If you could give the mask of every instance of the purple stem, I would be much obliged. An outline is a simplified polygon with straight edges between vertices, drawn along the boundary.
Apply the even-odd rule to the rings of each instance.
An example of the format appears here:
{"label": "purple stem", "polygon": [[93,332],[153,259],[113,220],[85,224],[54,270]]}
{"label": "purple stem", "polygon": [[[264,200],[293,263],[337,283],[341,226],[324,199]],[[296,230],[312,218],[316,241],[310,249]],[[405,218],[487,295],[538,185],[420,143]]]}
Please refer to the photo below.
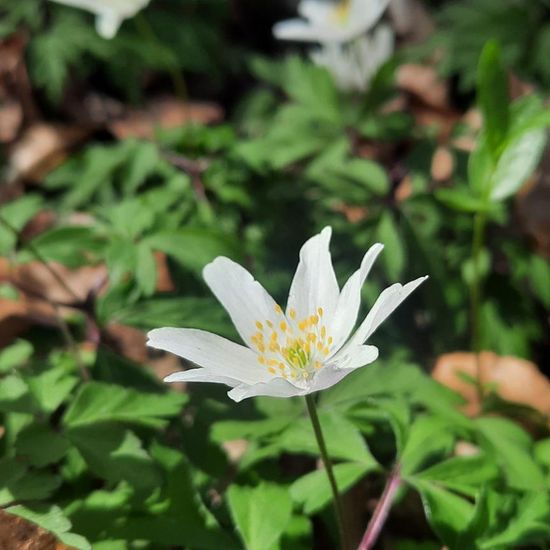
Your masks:
{"label": "purple stem", "polygon": [[358,547],[358,550],[370,550],[376,542],[388,516],[395,494],[401,483],[400,472],[399,465],[396,465],[390,474],[382,495],[377,505],[363,537]]}

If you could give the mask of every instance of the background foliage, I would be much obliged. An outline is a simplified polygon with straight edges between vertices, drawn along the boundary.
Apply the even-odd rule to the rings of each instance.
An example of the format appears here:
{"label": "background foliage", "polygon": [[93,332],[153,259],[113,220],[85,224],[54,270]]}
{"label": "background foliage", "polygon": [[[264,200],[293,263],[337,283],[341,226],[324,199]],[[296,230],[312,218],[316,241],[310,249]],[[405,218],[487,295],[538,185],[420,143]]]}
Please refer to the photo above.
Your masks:
{"label": "background foliage", "polygon": [[[383,536],[384,547],[402,549],[547,547],[550,540],[550,409],[527,399],[508,400],[490,380],[475,415],[463,414],[465,397],[431,378],[430,369],[440,354],[472,348],[531,360],[547,370],[550,273],[544,242],[521,219],[544,149],[550,117],[544,99],[550,80],[550,11],[545,1],[432,2],[426,9],[436,28],[429,38],[412,44],[405,35],[394,58],[380,69],[367,93],[353,97],[338,90],[328,72],[312,64],[297,48],[282,47],[271,38],[271,24],[294,11],[293,4],[214,1],[154,0],[109,42],[96,35],[91,14],[48,2],[0,0],[0,49],[16,59],[25,76],[2,66],[2,101],[31,101],[3,156],[5,181],[0,209],[0,251],[3,263],[0,308],[5,335],[0,356],[0,410],[3,432],[0,442],[0,502],[5,512],[39,525],[68,546],[80,549],[171,548],[335,548],[336,534],[326,473],[316,467],[317,447],[301,401],[258,398],[235,406],[220,387],[165,388],[160,377],[182,367],[178,362],[145,351],[143,331],[160,326],[200,327],[236,340],[235,331],[200,279],[202,266],[220,254],[246,264],[277,298],[285,296],[301,242],[327,224],[334,228],[333,248],[338,276],[349,276],[370,244],[381,240],[387,249],[363,290],[367,307],[387,284],[429,274],[431,279],[374,338],[382,358],[318,397],[319,412],[341,491],[345,491],[350,534],[360,539],[389,471],[398,463],[402,484]],[[63,144],[44,165],[23,169],[19,159],[26,137],[44,123],[55,129]],[[186,111],[178,124],[147,123],[147,138],[133,126],[138,112],[149,112],[158,95],[185,98]],[[442,106],[404,80],[404,67],[428,68],[448,92]],[[453,169],[440,178],[435,159],[443,150]],[[477,104],[484,123],[467,125],[467,116]],[[510,76],[522,80],[522,94],[507,85]],[[476,382],[465,373],[461,379],[472,392]]]}

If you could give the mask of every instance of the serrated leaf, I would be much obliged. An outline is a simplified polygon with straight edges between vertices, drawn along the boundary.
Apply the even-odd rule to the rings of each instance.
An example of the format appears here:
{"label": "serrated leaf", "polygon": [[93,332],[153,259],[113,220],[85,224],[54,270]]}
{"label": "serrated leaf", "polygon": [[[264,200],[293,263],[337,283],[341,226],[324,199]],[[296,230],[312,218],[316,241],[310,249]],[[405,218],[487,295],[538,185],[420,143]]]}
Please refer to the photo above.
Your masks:
{"label": "serrated leaf", "polygon": [[173,392],[163,393],[144,393],[118,386],[95,382],[91,382],[82,386],[79,392],[64,415],[63,422],[69,429],[105,422],[122,422],[156,428],[160,428],[166,424],[166,418],[177,415],[187,400],[186,395]]}
{"label": "serrated leaf", "polygon": [[40,467],[59,461],[65,454],[68,449],[68,442],[64,436],[52,430],[49,426],[41,424],[33,424],[18,433],[15,446],[17,454],[24,460],[35,466]]}
{"label": "serrated leaf", "polygon": [[[304,513],[308,515],[314,514],[329,504],[332,498],[332,493],[325,469],[320,469],[309,473],[301,477],[292,484],[290,488],[290,494],[293,500],[303,507]],[[356,483],[370,471],[377,469],[377,464],[368,465],[359,463],[341,463],[333,466],[334,475],[336,479],[339,492],[343,494],[348,489]]]}
{"label": "serrated leaf", "polygon": [[292,506],[290,496],[285,488],[275,485],[263,483],[254,488],[242,487],[233,484],[226,493],[231,514],[247,550],[266,550],[271,549],[276,545],[291,519]]}
{"label": "serrated leaf", "polygon": [[215,231],[195,228],[183,228],[178,230],[157,233],[147,238],[144,242],[150,248],[164,252],[175,259],[185,267],[198,272],[209,262],[218,256],[223,255],[238,259],[240,255],[239,250],[231,239],[224,235]]}
{"label": "serrated leaf", "polygon": [[17,340],[16,342],[4,348],[0,353],[0,373],[6,373],[19,366],[23,365],[29,360],[33,353],[33,347],[31,343],[25,340]]}
{"label": "serrated leaf", "polygon": [[534,460],[532,456],[532,440],[528,434],[515,424],[507,419],[487,417],[477,419],[475,423],[482,437],[482,442],[487,450],[502,467],[508,483],[513,488],[526,490],[541,489],[545,486],[544,476],[540,467]]}

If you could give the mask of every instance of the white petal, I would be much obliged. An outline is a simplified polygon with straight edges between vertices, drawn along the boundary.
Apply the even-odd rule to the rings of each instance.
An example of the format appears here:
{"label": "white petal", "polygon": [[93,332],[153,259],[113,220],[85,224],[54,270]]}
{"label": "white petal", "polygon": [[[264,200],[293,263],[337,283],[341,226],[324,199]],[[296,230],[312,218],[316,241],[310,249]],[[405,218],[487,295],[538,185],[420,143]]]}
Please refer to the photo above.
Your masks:
{"label": "white petal", "polygon": [[122,22],[122,18],[117,15],[116,12],[109,10],[97,15],[96,20],[96,30],[100,36],[106,39],[112,39],[116,34]]}
{"label": "white petal", "polygon": [[272,378],[269,382],[250,385],[241,385],[228,392],[228,396],[235,401],[239,402],[246,398],[257,396],[286,397],[286,398],[300,395],[304,395],[309,392],[305,389],[295,386],[282,378]]}
{"label": "white petal", "polygon": [[302,0],[298,7],[298,13],[306,19],[314,23],[325,22],[334,16],[334,4],[317,0]]}
{"label": "white petal", "polygon": [[345,353],[350,349],[363,343],[369,338],[383,321],[424,281],[429,277],[425,276],[412,281],[404,285],[397,283],[385,289],[380,295],[372,308],[361,325],[339,353]]}
{"label": "white petal", "polygon": [[147,346],[173,353],[207,369],[211,372],[246,383],[252,384],[269,379],[269,373],[257,361],[257,355],[250,349],[208,332],[194,329],[160,328],[149,332]]}
{"label": "white petal", "polygon": [[324,317],[329,320],[336,306],[339,294],[339,290],[330,255],[329,248],[331,233],[331,227],[325,227],[321,232],[308,240],[303,246],[300,252],[300,261],[291,285],[287,307],[287,317],[291,309],[295,310],[298,319],[317,314],[318,308],[322,308]]}
{"label": "white petal", "polygon": [[362,367],[375,361],[378,357],[378,349],[374,346],[358,346],[352,350],[338,362],[326,365],[317,373],[309,389],[308,393],[324,390],[336,384],[349,374],[358,368]]}
{"label": "white petal", "polygon": [[194,368],[187,370],[173,373],[165,377],[163,381],[167,383],[178,382],[200,382],[219,383],[234,387],[243,383],[239,380],[237,380],[230,377],[224,376],[218,373],[205,368]]}
{"label": "white petal", "polygon": [[276,310],[276,303],[259,282],[255,281],[252,275],[240,265],[225,257],[218,257],[204,268],[203,275],[206,282],[216,297],[229,314],[232,321],[244,342],[251,347],[255,347],[251,338],[258,330],[256,323],[259,322],[265,325],[266,319],[277,323]]}
{"label": "white petal", "polygon": [[310,42],[320,42],[331,41],[332,33],[330,27],[327,34],[326,26],[313,26],[304,20],[302,19],[292,19],[280,22],[274,25],[273,29],[273,33],[276,38],[280,40],[284,40]]}
{"label": "white petal", "polygon": [[382,15],[391,0],[352,0],[349,16],[349,26],[350,38],[354,38],[371,29]]}
{"label": "white petal", "polygon": [[347,339],[356,323],[361,301],[361,290],[365,280],[369,273],[377,257],[384,247],[381,243],[376,243],[368,250],[363,259],[360,267],[348,280],[341,291],[333,317],[330,319],[329,330],[329,334],[334,338],[333,349],[338,350]]}

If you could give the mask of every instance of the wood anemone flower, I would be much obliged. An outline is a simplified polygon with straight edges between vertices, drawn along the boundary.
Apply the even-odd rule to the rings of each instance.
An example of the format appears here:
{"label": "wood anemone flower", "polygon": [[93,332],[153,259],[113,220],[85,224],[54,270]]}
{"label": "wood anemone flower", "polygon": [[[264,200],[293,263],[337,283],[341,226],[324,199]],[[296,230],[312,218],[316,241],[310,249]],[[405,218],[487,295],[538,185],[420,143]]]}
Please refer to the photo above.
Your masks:
{"label": "wood anemone flower", "polygon": [[389,3],[389,0],[341,0],[335,3],[318,0],[302,0],[299,5],[298,12],[302,18],[291,19],[277,23],[273,29],[274,36],[279,39],[306,42],[317,42],[322,44],[347,42],[356,38],[373,27],[381,16]]}
{"label": "wood anemone flower", "polygon": [[86,10],[96,15],[96,27],[98,34],[104,38],[109,39],[113,38],[117,32],[124,19],[133,17],[136,13],[142,9],[148,4],[150,0],[52,0],[52,1],[74,7]]}
{"label": "wood anemone flower", "polygon": [[203,275],[206,282],[230,316],[245,345],[240,345],[214,334],[200,330],[180,328],[161,328],[148,332],[148,346],[168,351],[197,364],[200,368],[174,373],[165,378],[166,382],[205,382],[222,383],[232,387],[228,394],[235,402],[255,396],[289,397],[308,394],[333,386],[351,372],[376,360],[379,349],[365,343],[378,327],[427,277],[422,277],[403,285],[397,283],[385,289],[359,327],[353,332],[360,306],[362,286],[383,245],[375,244],[366,252],[360,267],[339,291],[329,251],[331,228],[326,226],[321,232],[308,240],[301,249],[299,264],[291,285],[285,312],[246,269],[226,257],[218,257],[204,268]]}

